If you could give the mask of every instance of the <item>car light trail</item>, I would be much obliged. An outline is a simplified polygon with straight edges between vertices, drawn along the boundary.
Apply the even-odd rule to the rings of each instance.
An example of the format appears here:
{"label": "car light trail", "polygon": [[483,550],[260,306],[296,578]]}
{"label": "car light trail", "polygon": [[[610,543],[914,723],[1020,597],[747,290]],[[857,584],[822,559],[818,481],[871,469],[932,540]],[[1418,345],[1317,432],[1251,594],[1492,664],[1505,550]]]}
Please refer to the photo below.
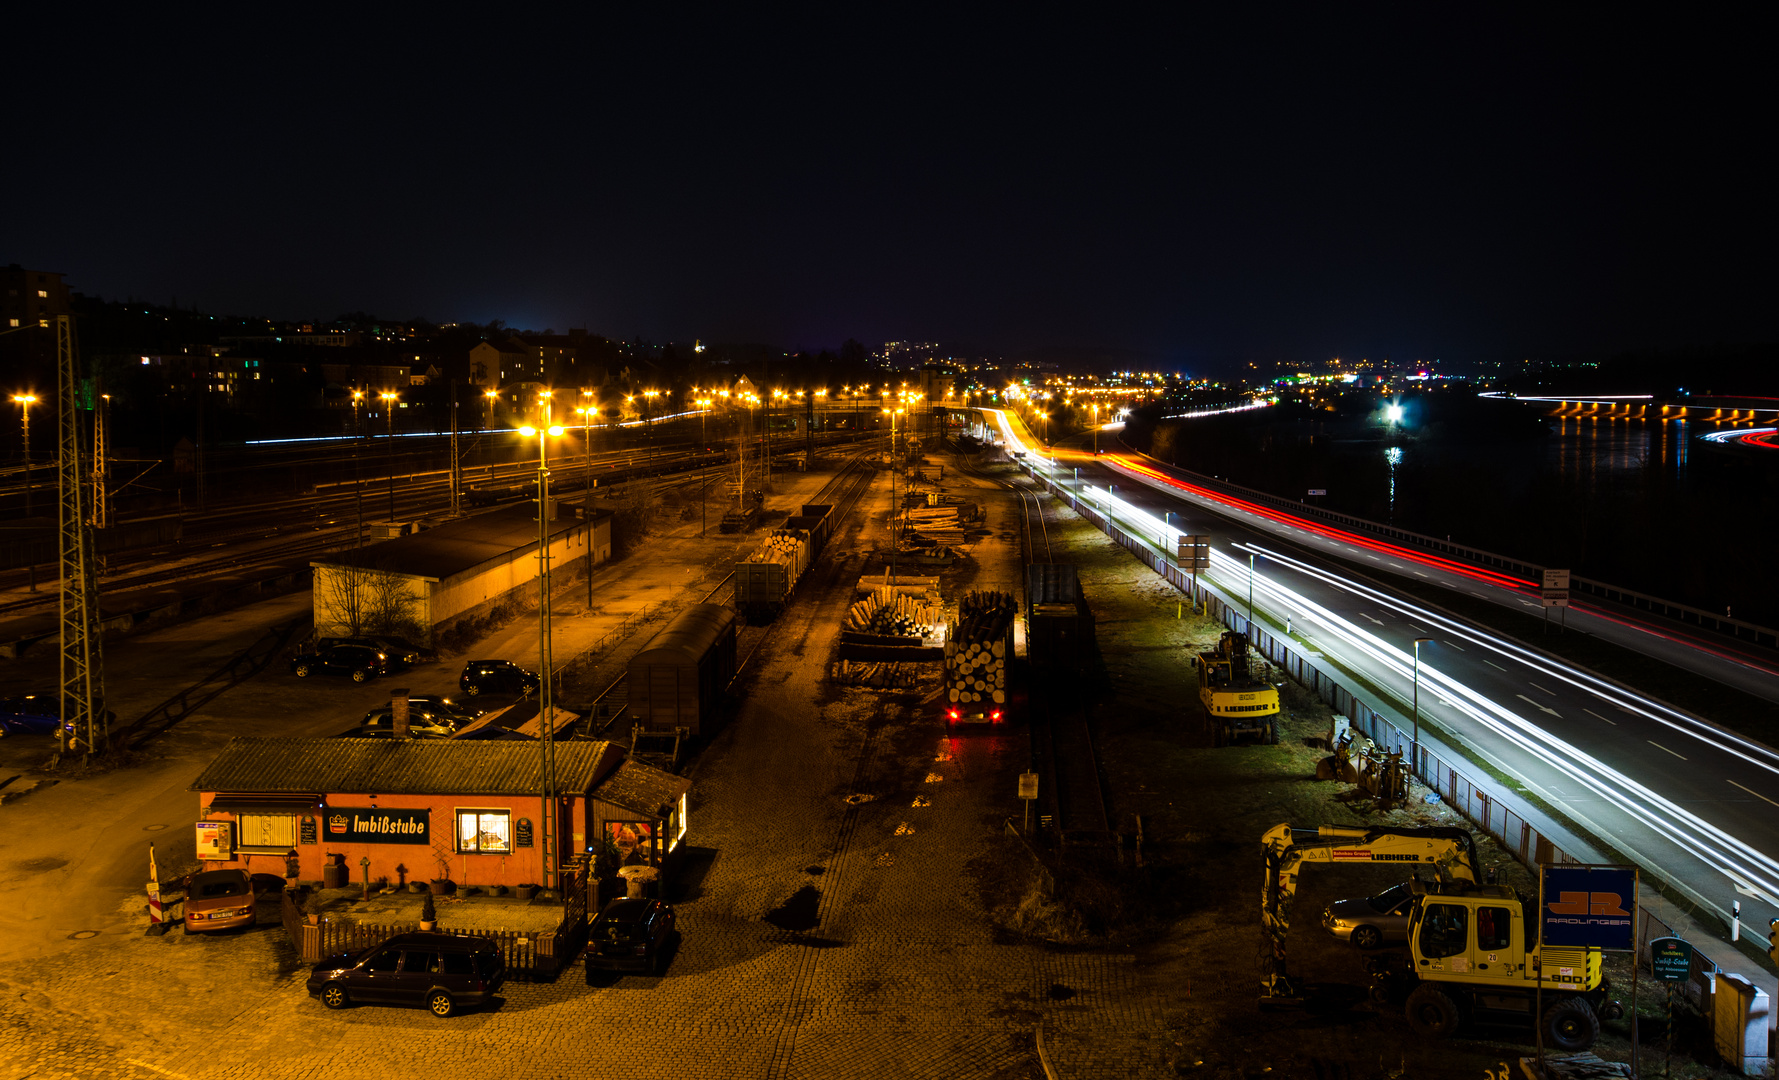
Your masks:
{"label": "car light trail", "polygon": [[[1570,778],[1584,782],[1619,809],[1769,903],[1779,905],[1779,862],[1547,731],[1423,660],[1420,665],[1420,680],[1450,700],[1447,706]],[[1256,597],[1306,614],[1398,679],[1411,679],[1412,660],[1409,655],[1324,607],[1257,572],[1253,576]],[[1247,587],[1250,572],[1246,563],[1212,549],[1212,576],[1231,596]],[[1630,846],[1607,829],[1589,821],[1562,797],[1541,792],[1547,799],[1588,824],[1598,835],[1622,846]],[[1656,866],[1654,859],[1644,855],[1644,861]]]}

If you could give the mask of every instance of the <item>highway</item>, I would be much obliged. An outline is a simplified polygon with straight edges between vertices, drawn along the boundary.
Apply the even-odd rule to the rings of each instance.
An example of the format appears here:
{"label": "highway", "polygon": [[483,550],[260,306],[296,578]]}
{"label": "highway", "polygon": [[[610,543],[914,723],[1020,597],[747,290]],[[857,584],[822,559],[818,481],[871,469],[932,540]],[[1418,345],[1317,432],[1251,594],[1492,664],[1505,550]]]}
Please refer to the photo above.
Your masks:
{"label": "highway", "polygon": [[[1503,603],[1527,603],[1526,583],[1492,571],[1398,548],[1258,507],[1244,507],[1149,460],[1120,452],[1096,457],[1062,448],[1044,453],[1016,416],[986,409],[1009,449],[1024,449],[1029,463],[1171,556],[1182,533],[1207,534],[1213,547],[1209,584],[1238,609],[1245,607],[1251,583],[1256,621],[1342,680],[1372,691],[1407,730],[1415,691],[1413,641],[1422,637],[1419,671],[1422,744],[1481,783],[1487,773],[1452,748],[1454,743],[1533,794],[1587,833],[1606,841],[1729,922],[1732,901],[1740,901],[1745,931],[1764,941],[1768,920],[1779,915],[1779,752],[1480,626],[1434,609],[1381,580],[1393,572]],[[1684,640],[1664,639],[1691,670],[1718,670],[1726,658],[1702,651],[1688,658]],[[1735,661],[1735,676],[1775,692],[1773,672]],[[1328,556],[1378,567],[1378,578],[1358,574]]]}

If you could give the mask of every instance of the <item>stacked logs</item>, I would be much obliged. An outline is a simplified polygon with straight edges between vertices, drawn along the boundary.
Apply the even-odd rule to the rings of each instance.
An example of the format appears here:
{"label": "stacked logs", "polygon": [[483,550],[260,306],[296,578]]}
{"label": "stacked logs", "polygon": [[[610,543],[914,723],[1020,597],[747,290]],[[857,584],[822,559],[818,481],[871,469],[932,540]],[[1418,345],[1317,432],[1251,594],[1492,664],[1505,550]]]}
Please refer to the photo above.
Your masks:
{"label": "stacked logs", "polygon": [[863,633],[884,636],[929,637],[940,613],[937,608],[900,593],[895,588],[880,588],[851,606],[845,629]]}
{"label": "stacked logs", "polygon": [[954,506],[912,507],[906,513],[907,524],[910,531],[915,535],[938,544],[960,544],[966,537],[959,523],[958,507]]}
{"label": "stacked logs", "polygon": [[1012,650],[1012,624],[1017,612],[1017,602],[1011,594],[994,591],[968,593],[960,602],[958,619],[945,645],[944,669],[947,701],[954,703],[1006,703],[1008,669]]}

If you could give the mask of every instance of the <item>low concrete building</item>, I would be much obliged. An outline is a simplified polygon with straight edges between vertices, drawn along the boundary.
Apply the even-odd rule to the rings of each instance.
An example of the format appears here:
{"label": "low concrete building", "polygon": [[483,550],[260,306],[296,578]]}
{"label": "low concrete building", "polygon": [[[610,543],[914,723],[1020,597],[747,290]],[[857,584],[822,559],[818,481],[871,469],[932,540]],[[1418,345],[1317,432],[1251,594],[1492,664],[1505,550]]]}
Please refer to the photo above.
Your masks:
{"label": "low concrete building", "polygon": [[[533,741],[236,738],[229,743],[190,787],[199,794],[198,855],[208,869],[235,867],[258,873],[325,881],[329,861],[344,869],[352,881],[448,879],[462,886],[514,885],[544,881],[540,750]],[[565,741],[555,745],[559,866],[581,853],[594,856],[606,874],[601,895],[622,894],[614,869],[625,864],[665,868],[685,837],[689,780],[626,759],[622,749],[605,741]]]}
{"label": "low concrete building", "polygon": [[[426,645],[457,625],[484,617],[504,603],[520,601],[536,590],[538,535],[536,502],[529,501],[442,525],[434,529],[312,559],[314,622],[319,636],[349,636],[372,633],[409,637]],[[554,584],[561,585],[584,575],[611,558],[611,514],[595,511],[587,521],[553,499],[554,516],[549,525],[551,568]]]}

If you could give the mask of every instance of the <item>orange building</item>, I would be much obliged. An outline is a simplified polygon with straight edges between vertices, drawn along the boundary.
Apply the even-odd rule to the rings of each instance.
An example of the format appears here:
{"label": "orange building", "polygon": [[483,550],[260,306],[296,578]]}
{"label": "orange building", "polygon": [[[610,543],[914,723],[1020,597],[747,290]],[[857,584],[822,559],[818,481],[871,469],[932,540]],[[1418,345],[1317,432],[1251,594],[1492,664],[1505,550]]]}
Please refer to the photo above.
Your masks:
{"label": "orange building", "polygon": [[[236,738],[216,757],[190,788],[199,792],[198,854],[209,869],[229,867],[317,882],[340,878],[342,865],[350,882],[449,879],[459,887],[544,883],[540,744],[517,740]],[[606,741],[563,741],[555,744],[560,860],[583,853],[601,855],[608,874],[620,864],[666,866],[685,836],[689,780],[627,758],[623,749]]]}

